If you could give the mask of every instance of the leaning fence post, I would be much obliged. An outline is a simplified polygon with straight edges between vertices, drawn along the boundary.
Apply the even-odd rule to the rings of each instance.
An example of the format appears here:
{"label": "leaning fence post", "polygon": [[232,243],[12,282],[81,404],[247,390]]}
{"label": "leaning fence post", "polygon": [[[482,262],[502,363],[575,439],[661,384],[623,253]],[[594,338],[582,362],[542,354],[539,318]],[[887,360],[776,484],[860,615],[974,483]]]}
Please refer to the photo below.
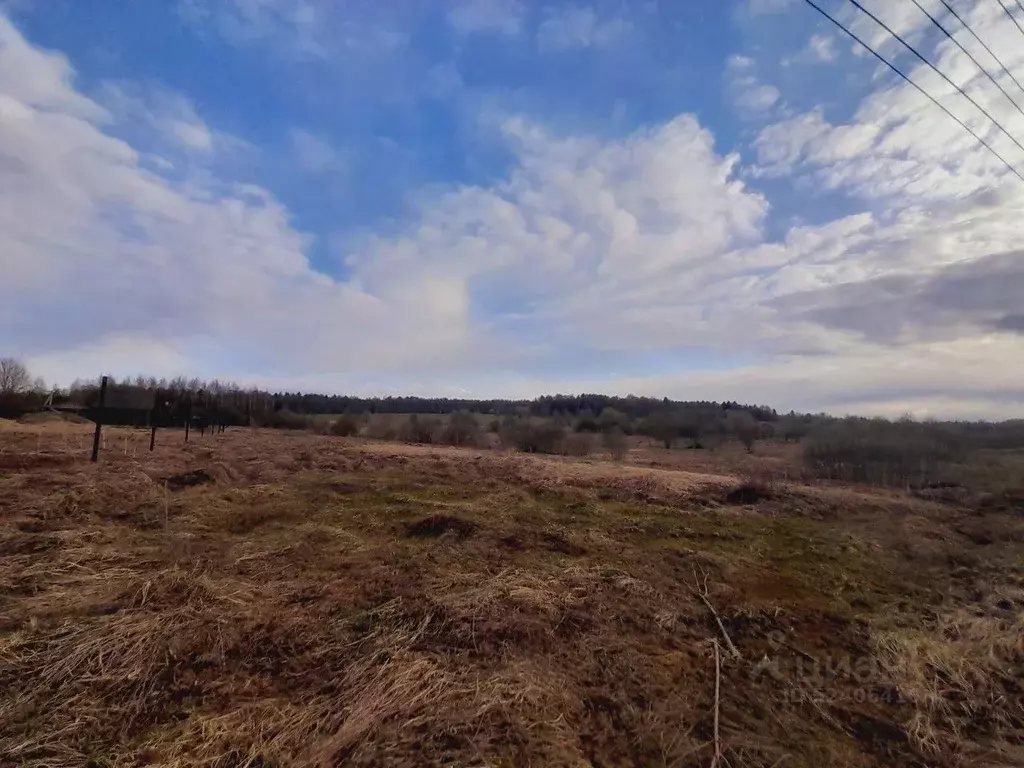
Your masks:
{"label": "leaning fence post", "polygon": [[102,376],[100,389],[98,406],[96,414],[96,424],[94,433],[91,460],[93,462],[97,462],[98,458],[100,443],[106,392],[108,380],[108,376]]}

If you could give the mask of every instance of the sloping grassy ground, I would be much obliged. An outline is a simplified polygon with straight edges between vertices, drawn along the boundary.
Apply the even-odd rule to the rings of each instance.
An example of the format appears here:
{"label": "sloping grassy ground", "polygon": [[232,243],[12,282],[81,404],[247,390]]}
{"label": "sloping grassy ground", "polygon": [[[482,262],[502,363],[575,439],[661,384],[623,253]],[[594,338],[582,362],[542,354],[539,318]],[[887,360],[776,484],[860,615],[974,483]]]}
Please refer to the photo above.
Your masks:
{"label": "sloping grassy ground", "polygon": [[31,766],[526,765],[549,766],[710,766],[715,758],[717,709],[719,766],[1016,766],[1024,764],[1024,518],[1018,508],[928,501],[896,493],[783,484],[739,492],[736,476],[486,452],[363,443],[297,433],[235,431],[182,444],[180,433],[162,433],[156,453],[146,451],[144,434],[110,430],[102,464],[85,461],[86,427],[7,424],[0,433],[0,763]]}

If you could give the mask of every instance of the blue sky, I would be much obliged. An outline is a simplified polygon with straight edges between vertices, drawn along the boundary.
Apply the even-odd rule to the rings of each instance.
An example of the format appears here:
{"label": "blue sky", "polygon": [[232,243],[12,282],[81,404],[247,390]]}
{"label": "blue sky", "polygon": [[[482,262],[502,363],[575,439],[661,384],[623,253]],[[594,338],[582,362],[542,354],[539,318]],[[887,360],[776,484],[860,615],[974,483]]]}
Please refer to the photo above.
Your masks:
{"label": "blue sky", "polygon": [[[5,221],[0,343],[52,382],[106,372],[202,375],[282,387],[349,392],[522,396],[584,390],[762,402],[785,409],[993,416],[1024,414],[1021,346],[1013,286],[1024,288],[1017,231],[1023,186],[937,109],[866,57],[799,0],[552,2],[469,0],[334,3],[326,0],[171,0],[149,3],[85,3],[74,0],[21,0],[0,5],[0,212]],[[910,2],[867,3],[1022,137],[1024,118]],[[1024,155],[959,97],[844,2],[825,3],[1024,169]],[[1006,63],[1024,79],[1024,42],[1007,18],[973,3],[955,3]]]}

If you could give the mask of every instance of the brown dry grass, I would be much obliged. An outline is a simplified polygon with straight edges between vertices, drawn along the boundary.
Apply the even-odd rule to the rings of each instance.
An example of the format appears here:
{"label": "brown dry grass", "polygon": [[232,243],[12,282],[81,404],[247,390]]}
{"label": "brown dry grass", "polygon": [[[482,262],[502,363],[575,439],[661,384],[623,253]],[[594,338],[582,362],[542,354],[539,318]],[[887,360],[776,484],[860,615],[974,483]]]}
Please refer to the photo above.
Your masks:
{"label": "brown dry grass", "polygon": [[[708,766],[714,756],[715,664],[710,645],[726,633],[743,659],[722,658],[719,710],[723,757],[731,766],[1020,765],[1023,760],[1024,525],[1018,510],[935,503],[905,494],[804,485],[785,479],[786,453],[753,459],[721,453],[683,469],[646,466],[645,449],[635,448],[626,464],[431,447],[400,446],[295,433],[236,430],[183,443],[179,432],[162,433],[153,455],[145,432],[110,429],[100,465],[86,461],[89,428],[81,425],[0,423],[0,763],[37,766],[632,765]],[[694,593],[696,573],[709,574],[707,604]],[[745,481],[765,493],[729,494]]]}

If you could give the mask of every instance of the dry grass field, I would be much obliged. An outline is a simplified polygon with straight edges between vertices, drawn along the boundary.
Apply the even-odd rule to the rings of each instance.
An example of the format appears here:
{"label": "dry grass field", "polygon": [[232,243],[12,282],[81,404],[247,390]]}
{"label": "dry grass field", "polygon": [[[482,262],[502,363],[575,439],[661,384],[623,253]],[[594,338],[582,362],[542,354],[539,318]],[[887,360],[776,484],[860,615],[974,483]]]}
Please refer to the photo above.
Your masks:
{"label": "dry grass field", "polygon": [[[87,461],[88,425],[0,423],[0,764],[36,766],[704,766],[814,768],[825,766],[1024,766],[1024,520],[1018,499],[917,494],[801,483],[794,448],[782,446],[763,455],[635,448],[625,462],[386,444],[289,432],[237,430],[182,442],[181,432],[162,432],[152,454],[145,433],[110,428],[100,464]],[[786,479],[742,487],[749,474]]]}

